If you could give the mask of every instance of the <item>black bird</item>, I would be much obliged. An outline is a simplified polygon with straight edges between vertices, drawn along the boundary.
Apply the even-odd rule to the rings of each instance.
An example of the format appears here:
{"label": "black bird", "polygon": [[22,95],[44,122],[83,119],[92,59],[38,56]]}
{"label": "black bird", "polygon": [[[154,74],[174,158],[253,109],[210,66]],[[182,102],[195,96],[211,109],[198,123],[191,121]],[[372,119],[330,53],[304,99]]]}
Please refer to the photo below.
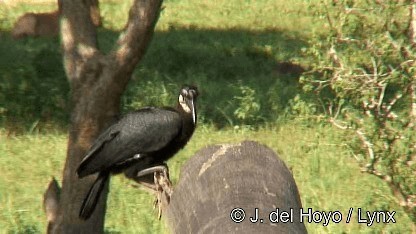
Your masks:
{"label": "black bird", "polygon": [[185,86],[180,90],[178,104],[176,108],[168,107],[163,108],[147,107],[128,114],[106,129],[96,140],[80,164],[77,170],[77,175],[81,178],[95,173],[99,173],[97,178],[84,200],[78,217],[85,220],[89,218],[94,210],[103,188],[111,173],[120,173],[130,168],[139,168],[136,172],[137,176],[142,176],[148,174],[165,167],[165,161],[174,155],[182,148],[186,145],[195,130],[197,118],[195,104],[198,93],[197,87],[192,86]]}

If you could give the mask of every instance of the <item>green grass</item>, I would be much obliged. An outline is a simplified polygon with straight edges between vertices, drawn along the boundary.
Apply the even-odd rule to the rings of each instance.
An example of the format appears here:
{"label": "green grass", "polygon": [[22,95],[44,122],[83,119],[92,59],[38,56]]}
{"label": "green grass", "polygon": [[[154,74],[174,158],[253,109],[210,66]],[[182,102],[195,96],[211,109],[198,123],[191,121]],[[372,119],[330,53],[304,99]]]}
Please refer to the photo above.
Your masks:
{"label": "green grass", "polygon": [[[279,68],[279,63],[289,61],[303,65],[308,64],[308,58],[303,57],[302,51],[314,32],[326,33],[321,18],[309,12],[310,4],[317,4],[321,1],[245,0],[215,1],[167,0],[150,47],[144,59],[135,72],[122,100],[123,113],[145,105],[168,105],[174,102],[178,86],[187,83],[197,84],[201,90],[201,97],[198,104],[201,123],[189,145],[169,162],[174,183],[178,180],[181,165],[198,150],[207,145],[247,140],[256,140],[270,147],[281,156],[291,169],[298,185],[304,207],[322,211],[342,211],[344,221],[349,208],[369,210],[396,210],[396,224],[377,224],[371,227],[357,223],[356,214],[350,223],[331,224],[325,227],[320,224],[307,224],[310,233],[411,233],[410,220],[395,203],[387,186],[376,178],[361,173],[347,145],[337,131],[316,121],[309,121],[306,115],[292,115],[308,113],[308,106],[293,100],[300,94],[299,74],[295,72],[283,73]],[[15,41],[10,38],[9,32],[15,20],[26,11],[49,11],[55,9],[54,4],[33,5],[20,3],[13,8],[0,4],[0,207],[0,233],[40,233],[44,231],[46,218],[42,210],[42,195],[52,175],[61,178],[67,143],[66,127],[68,123],[69,103],[69,89],[62,66],[59,38],[31,38]],[[163,222],[156,219],[156,212],[152,210],[153,196],[132,186],[132,182],[120,176],[112,178],[106,220],[106,232],[111,233],[153,233],[166,232]],[[118,32],[124,25],[130,1],[102,1],[101,12],[104,17],[104,28],[99,29],[99,46],[107,53],[117,39]]]}
{"label": "green grass", "polygon": [[[240,16],[241,9],[246,8],[247,2],[237,1],[233,4],[225,4],[232,10],[228,16],[220,15],[216,4],[211,4],[212,11],[206,12],[208,1],[203,5],[191,6],[189,2],[175,2],[167,1],[151,45],[143,61],[138,67],[123,98],[123,109],[127,111],[145,105],[164,105],[172,103],[172,93],[176,93],[178,86],[184,83],[191,83],[199,85],[203,96],[200,101],[200,115],[202,121],[216,126],[258,124],[268,122],[274,122],[287,106],[288,101],[299,92],[296,74],[284,74],[279,71],[279,63],[285,61],[299,61],[302,47],[307,46],[303,37],[305,31],[297,27],[295,32],[276,26],[276,22],[285,22],[288,28],[288,20],[282,21],[264,20],[263,24],[270,21],[270,25],[260,27],[248,21],[249,16]],[[0,85],[0,125],[23,132],[32,129],[34,125],[43,128],[45,124],[50,123],[54,126],[65,127],[68,119],[68,95],[69,89],[62,66],[60,55],[60,47],[58,39],[32,38],[14,41],[7,32],[2,35],[0,50],[4,56],[0,57],[0,77],[3,81]],[[126,14],[119,14],[127,11],[128,3],[105,2],[101,6],[104,18],[104,28],[99,30],[99,44],[103,51],[109,51],[113,46],[118,34],[117,30],[122,27]],[[235,97],[245,98],[241,91],[244,87],[254,91],[252,97],[261,108],[257,111],[251,109],[247,116],[256,116],[256,118],[237,118],[235,111],[245,104]],[[283,18],[273,10],[283,6],[266,7],[268,2],[255,3],[256,8],[251,11],[250,15],[261,9],[266,16]],[[3,29],[8,30],[19,14],[3,8],[5,22]],[[192,7],[196,10],[192,12],[196,21],[191,24],[186,22],[180,23],[179,19],[188,17],[182,14],[191,14],[182,7]],[[201,21],[195,16],[208,15],[223,23]],[[306,20],[309,16],[301,17],[305,12],[296,12],[298,19]],[[20,4],[15,11],[20,13],[28,7]]]}
{"label": "green grass", "polygon": [[[388,188],[378,179],[358,173],[359,169],[351,158],[347,147],[341,143],[339,137],[328,126],[308,127],[297,121],[297,125],[284,125],[277,129],[265,129],[254,132],[227,130],[220,131],[202,126],[198,130],[186,148],[168,162],[174,183],[177,183],[181,165],[198,150],[208,145],[246,140],[256,140],[270,147],[282,157],[292,171],[300,191],[303,207],[321,211],[341,211],[345,219],[350,207],[373,211],[378,210],[397,211],[395,224],[376,224],[371,227],[356,222],[357,217],[354,213],[351,223],[329,224],[326,228],[321,224],[307,224],[309,233],[377,233],[381,232],[394,233],[410,233],[409,219],[394,202]],[[46,218],[42,210],[42,196],[52,175],[60,177],[65,155],[66,134],[53,134],[27,135],[15,137],[0,136],[0,170],[2,174],[0,181],[0,226],[3,232],[29,233],[32,229],[35,233],[43,232]],[[156,219],[156,212],[151,208],[154,197],[143,190],[133,187],[133,183],[121,176],[115,176],[111,182],[106,221],[106,230],[111,233],[155,233],[166,232],[163,222]]]}

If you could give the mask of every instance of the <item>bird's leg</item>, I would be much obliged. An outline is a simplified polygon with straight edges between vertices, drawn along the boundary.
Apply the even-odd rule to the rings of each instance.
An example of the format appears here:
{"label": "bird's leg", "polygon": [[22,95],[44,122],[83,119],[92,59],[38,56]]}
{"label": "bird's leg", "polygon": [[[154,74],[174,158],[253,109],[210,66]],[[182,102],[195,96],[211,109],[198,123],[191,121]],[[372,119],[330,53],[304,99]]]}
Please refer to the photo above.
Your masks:
{"label": "bird's leg", "polygon": [[168,195],[169,199],[172,193],[172,184],[170,180],[169,174],[169,170],[167,166],[164,166],[161,171],[159,171],[155,172],[155,184],[161,187],[164,193],[165,193]]}
{"label": "bird's leg", "polygon": [[161,164],[163,165],[159,165],[151,167],[141,170],[137,172],[136,177],[140,177],[157,172],[166,171],[164,170],[168,171],[167,166],[166,164]]}
{"label": "bird's leg", "polygon": [[163,202],[162,197],[163,193],[163,189],[159,182],[160,174],[160,172],[154,172],[154,182],[157,190],[156,194],[156,198],[154,202],[154,210],[158,205],[158,217],[159,221],[161,219],[162,211]]}
{"label": "bird's leg", "polygon": [[147,168],[138,172],[135,177],[140,177],[148,175],[152,173],[153,173],[154,178],[154,185],[151,186],[153,187],[148,186],[148,187],[153,189],[156,193],[156,200],[154,206],[158,205],[158,216],[159,220],[161,218],[162,210],[163,203],[166,202],[168,205],[170,201],[170,197],[172,193],[172,184],[169,177],[169,172],[168,168],[166,164],[162,164],[164,165],[158,165],[153,167]]}
{"label": "bird's leg", "polygon": [[161,187],[164,192],[166,192],[169,197],[172,193],[172,184],[170,180],[169,174],[169,170],[166,164],[161,164],[163,165],[152,166],[154,167],[147,168],[138,172],[135,177],[140,177],[151,174],[152,172],[154,175],[154,185],[156,185],[155,189],[153,190],[158,190],[157,186]]}
{"label": "bird's leg", "polygon": [[[154,192],[158,190],[156,187],[156,183],[157,185],[159,180],[161,182],[158,184],[162,184],[166,191],[170,194],[172,189],[170,188],[171,184],[169,177],[169,175],[168,168],[166,164],[162,164],[164,165],[160,165],[149,167],[150,168],[140,169],[138,170],[134,167],[124,171],[126,177],[131,179],[142,185],[147,189],[149,189]],[[155,173],[158,173],[157,179],[155,179]]]}

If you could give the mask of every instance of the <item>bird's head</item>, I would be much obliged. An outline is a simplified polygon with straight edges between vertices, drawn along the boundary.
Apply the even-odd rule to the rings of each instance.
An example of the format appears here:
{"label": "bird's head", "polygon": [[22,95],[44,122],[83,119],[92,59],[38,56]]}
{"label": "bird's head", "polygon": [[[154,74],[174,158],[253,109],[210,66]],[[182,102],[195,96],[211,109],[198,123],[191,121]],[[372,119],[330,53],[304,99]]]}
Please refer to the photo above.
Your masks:
{"label": "bird's head", "polygon": [[196,100],[196,99],[199,93],[197,87],[193,86],[185,86],[181,88],[179,95],[179,104],[183,111],[188,114],[192,114],[193,123],[196,124],[196,118],[197,120],[195,104]]}

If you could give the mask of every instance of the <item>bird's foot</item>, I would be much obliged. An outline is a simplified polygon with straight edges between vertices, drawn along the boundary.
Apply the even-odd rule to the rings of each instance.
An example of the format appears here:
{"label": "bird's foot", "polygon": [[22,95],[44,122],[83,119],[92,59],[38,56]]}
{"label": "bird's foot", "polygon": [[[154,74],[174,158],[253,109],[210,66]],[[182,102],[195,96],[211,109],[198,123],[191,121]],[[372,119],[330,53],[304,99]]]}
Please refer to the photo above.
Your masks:
{"label": "bird's foot", "polygon": [[172,195],[172,184],[169,178],[169,174],[166,166],[162,171],[155,172],[154,175],[154,182],[156,189],[156,199],[154,203],[154,207],[155,209],[157,205],[158,207],[158,219],[161,219],[163,207],[167,206],[169,204],[171,195]]}
{"label": "bird's foot", "polygon": [[[144,169],[140,171],[136,174],[137,181],[142,184],[154,191],[156,194],[156,198],[154,202],[154,209],[158,206],[158,218],[160,219],[162,215],[162,209],[168,205],[170,201],[170,198],[173,192],[172,188],[172,184],[169,177],[169,171],[167,166],[168,165],[164,164]],[[149,185],[148,183],[142,183],[139,178],[150,174],[153,173],[153,184]]]}

